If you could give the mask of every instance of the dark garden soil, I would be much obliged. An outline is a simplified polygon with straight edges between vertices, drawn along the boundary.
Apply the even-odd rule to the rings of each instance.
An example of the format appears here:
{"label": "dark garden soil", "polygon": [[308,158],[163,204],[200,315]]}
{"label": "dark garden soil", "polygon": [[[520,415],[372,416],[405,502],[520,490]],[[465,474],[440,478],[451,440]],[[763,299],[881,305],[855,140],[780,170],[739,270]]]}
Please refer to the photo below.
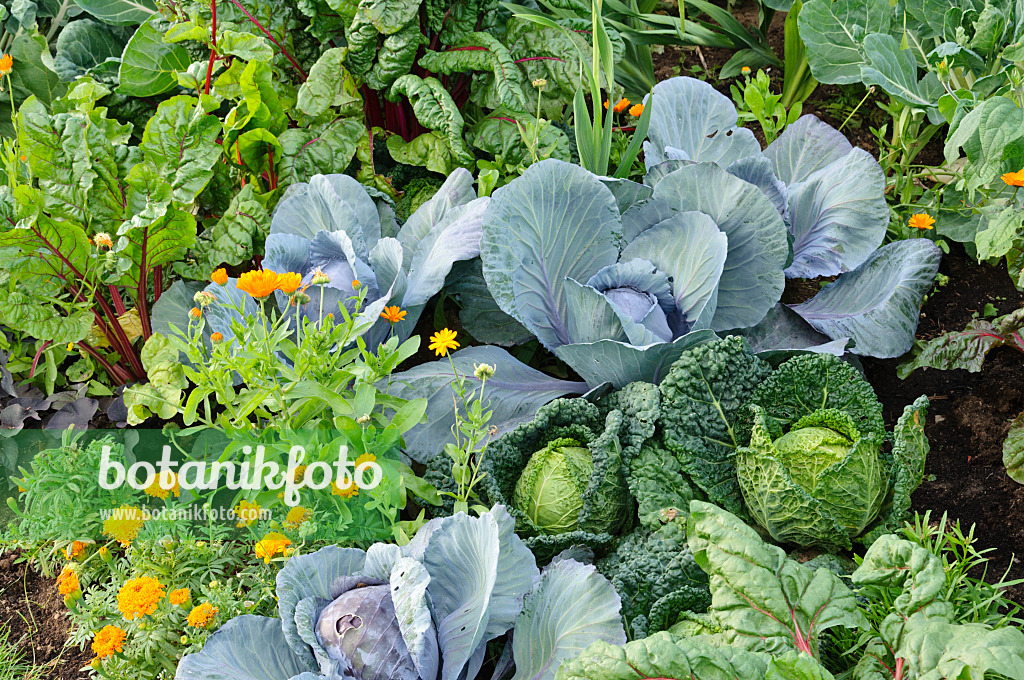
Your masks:
{"label": "dark garden soil", "polygon": [[[931,399],[926,429],[931,448],[926,467],[926,480],[912,497],[916,511],[931,510],[935,520],[944,512],[960,521],[964,530],[975,524],[979,548],[993,548],[989,580],[1002,574],[1013,561],[1009,577],[1024,579],[1024,525],[1019,519],[1024,511],[1024,487],[1009,478],[1003,465],[1001,448],[1011,420],[1024,410],[1024,354],[1002,347],[991,352],[981,372],[918,370],[902,381],[894,373],[900,360],[863,360],[866,374],[884,405],[886,422],[891,428],[907,403],[923,393]],[[1024,296],[1013,287],[1005,269],[976,263],[962,253],[955,252],[944,257],[939,271],[949,277],[949,284],[933,293],[923,308],[917,337],[928,339],[946,331],[962,329],[969,320],[991,303],[1001,315],[1024,306]],[[1024,604],[1024,584],[1010,589],[1011,598]]]}
{"label": "dark garden soil", "polygon": [[17,562],[17,552],[0,555],[0,621],[10,628],[9,640],[16,642],[23,653],[22,663],[35,665],[41,672],[40,677],[46,680],[80,680],[90,677],[79,670],[88,664],[93,655],[87,650],[80,650],[68,642],[69,624],[63,599],[57,591],[52,578],[46,578],[23,562]]}

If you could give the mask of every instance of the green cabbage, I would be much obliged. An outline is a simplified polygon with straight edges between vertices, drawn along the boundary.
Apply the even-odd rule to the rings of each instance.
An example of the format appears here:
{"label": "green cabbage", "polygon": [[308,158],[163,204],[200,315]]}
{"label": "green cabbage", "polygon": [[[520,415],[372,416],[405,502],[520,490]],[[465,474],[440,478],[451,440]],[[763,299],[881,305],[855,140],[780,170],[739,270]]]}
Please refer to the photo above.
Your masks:
{"label": "green cabbage", "polygon": [[513,506],[524,514],[540,529],[547,534],[557,534],[577,530],[579,514],[583,507],[583,494],[593,473],[593,458],[591,452],[577,441],[570,438],[561,438],[553,441],[532,455],[518,481],[513,496]]}

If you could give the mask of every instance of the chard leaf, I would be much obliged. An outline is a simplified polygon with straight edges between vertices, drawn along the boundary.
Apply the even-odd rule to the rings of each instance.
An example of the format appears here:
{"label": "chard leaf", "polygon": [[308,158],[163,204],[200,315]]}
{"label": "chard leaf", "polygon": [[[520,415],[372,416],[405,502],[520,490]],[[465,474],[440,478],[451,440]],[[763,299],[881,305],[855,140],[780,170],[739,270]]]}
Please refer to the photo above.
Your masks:
{"label": "chard leaf", "polygon": [[870,626],[853,593],[834,573],[824,567],[813,570],[789,559],[781,548],[765,543],[752,528],[737,517],[711,504],[696,500],[691,502],[688,535],[691,549],[698,564],[709,574],[712,597],[711,613],[722,627],[724,641],[746,649],[778,655],[790,650],[798,650],[816,657],[822,633],[831,628],[866,629]]}
{"label": "chard leaf", "polygon": [[286,642],[280,619],[249,615],[243,615],[234,618],[209,637],[201,652],[187,655],[179,662],[175,678],[179,680],[281,680],[317,670],[317,665],[307,647],[305,655],[297,656]]}
{"label": "chard leaf", "polygon": [[279,187],[288,187],[301,182],[309,182],[316,174],[328,174],[349,166],[355,154],[360,137],[365,134],[365,129],[358,120],[343,118],[320,130],[305,128],[293,128],[286,130],[278,137],[283,153],[278,172]]}
{"label": "chard leaf", "polygon": [[484,276],[497,304],[536,335],[543,345],[552,349],[570,342],[567,299],[564,290],[566,277],[583,283],[601,269],[616,262],[618,254],[615,240],[622,229],[614,196],[594,175],[575,165],[549,159],[533,165],[516,181],[495,191],[484,219],[481,246]]}
{"label": "chard leaf", "polygon": [[897,374],[903,380],[918,368],[963,369],[973,373],[979,372],[989,351],[997,347],[1008,345],[1019,350],[1024,349],[1024,341],[1019,333],[1024,326],[1024,309],[1019,309],[1007,315],[990,320],[979,318],[968,322],[964,330],[946,333],[929,341],[917,342],[910,358],[898,367]]}
{"label": "chard leaf", "polygon": [[475,158],[467,147],[463,138],[464,119],[448,92],[437,78],[429,77],[424,79],[412,74],[407,73],[396,80],[388,92],[388,100],[399,101],[401,96],[408,97],[417,119],[423,126],[440,133],[447,142],[453,158],[459,166],[473,163]]}
{"label": "chard leaf", "polygon": [[[361,108],[362,100],[355,82],[343,65],[348,52],[348,47],[327,49],[311,68],[308,79],[300,86],[296,106],[299,111],[311,117],[318,117],[333,108],[347,109],[353,107]],[[342,169],[338,165],[334,170]]]}
{"label": "chard leaf", "polygon": [[791,307],[816,329],[832,338],[848,337],[854,341],[851,353],[882,358],[898,357],[911,349],[919,318],[923,297],[932,288],[942,252],[935,244],[924,238],[891,243],[879,249],[856,269],[841,276],[808,301]]}
{"label": "chard leaf", "polygon": [[1021,413],[1011,422],[1010,427],[1002,447],[1003,464],[1009,477],[1020,484],[1024,484],[1024,413]]}
{"label": "chard leaf", "polygon": [[152,334],[144,345],[141,352],[141,358],[148,380],[146,384],[129,387],[124,394],[124,402],[128,410],[128,425],[139,425],[150,415],[156,415],[166,420],[174,417],[178,411],[183,391],[188,385],[183,366],[178,359],[178,350],[174,348],[169,338],[160,334]]}
{"label": "chard leaf", "polygon": [[227,209],[216,223],[205,227],[189,254],[189,260],[176,264],[176,270],[193,279],[206,281],[216,268],[223,264],[234,266],[250,260],[265,239],[270,229],[270,217],[263,203],[264,198],[255,193],[256,183],[249,183],[233,196]]}
{"label": "chard leaf", "polygon": [[544,569],[537,584],[527,595],[523,605],[523,612],[516,621],[512,640],[513,654],[516,661],[516,673],[513,680],[552,680],[563,662],[575,658],[592,644],[599,641],[617,645],[625,644],[626,637],[620,616],[621,600],[610,582],[592,566],[569,559],[554,562]]}
{"label": "chard leaf", "polygon": [[147,124],[140,145],[144,160],[172,185],[174,192],[174,199],[184,205],[190,205],[213,177],[213,166],[224,151],[216,141],[222,127],[216,117],[207,115],[196,98],[187,96],[176,96],[161,103]]}
{"label": "chard leaf", "polygon": [[424,167],[432,172],[444,175],[449,175],[454,171],[468,164],[466,158],[456,149],[451,146],[451,139],[441,131],[430,131],[416,137],[407,143],[399,136],[392,136],[388,138],[386,143],[388,152],[394,160],[400,163]]}
{"label": "chard leaf", "polygon": [[187,52],[181,45],[164,42],[162,32],[155,27],[155,23],[162,20],[157,14],[142,23],[125,47],[119,74],[119,93],[134,97],[147,97],[160,95],[177,87],[176,71],[187,71],[191,62]]}

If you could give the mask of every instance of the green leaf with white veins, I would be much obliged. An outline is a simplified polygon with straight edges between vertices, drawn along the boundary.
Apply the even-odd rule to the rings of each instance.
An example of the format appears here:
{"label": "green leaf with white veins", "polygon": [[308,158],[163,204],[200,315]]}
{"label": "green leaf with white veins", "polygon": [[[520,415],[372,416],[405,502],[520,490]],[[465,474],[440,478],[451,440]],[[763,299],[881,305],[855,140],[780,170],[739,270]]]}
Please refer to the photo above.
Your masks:
{"label": "green leaf with white veins", "polygon": [[160,104],[156,113],[147,124],[140,147],[145,161],[170,182],[174,192],[174,199],[184,205],[190,205],[213,177],[213,166],[221,156],[223,150],[216,142],[222,126],[216,117],[207,115],[196,98],[185,96],[176,96]]}
{"label": "green leaf with white veins", "polygon": [[156,6],[152,0],[76,0],[76,4],[91,15],[109,24],[137,24],[142,23],[157,13]]}
{"label": "green leaf with white veins", "polygon": [[876,85],[892,96],[908,104],[923,107],[931,107],[936,105],[938,97],[945,92],[937,81],[938,91],[928,87],[924,80],[919,83],[917,78],[918,64],[912,52],[908,49],[901,49],[896,39],[892,35],[876,33],[865,36],[862,47],[864,54],[870,63],[861,66],[862,80],[867,85]]}
{"label": "green leaf with white veins", "polygon": [[891,25],[892,9],[888,0],[810,0],[803,5],[798,19],[799,33],[805,44],[808,63],[815,78],[822,83],[845,84],[861,81],[861,66],[867,63],[861,48],[864,36],[873,33],[888,33]]}
{"label": "green leaf with white veins", "polygon": [[821,635],[830,628],[867,629],[869,625],[852,591],[832,572],[824,567],[813,570],[789,559],[781,548],[765,543],[752,528],[733,515],[709,503],[691,501],[688,528],[689,543],[698,564],[709,574],[712,597],[710,612],[722,629],[725,642],[749,650],[778,654],[797,649],[816,658]]}

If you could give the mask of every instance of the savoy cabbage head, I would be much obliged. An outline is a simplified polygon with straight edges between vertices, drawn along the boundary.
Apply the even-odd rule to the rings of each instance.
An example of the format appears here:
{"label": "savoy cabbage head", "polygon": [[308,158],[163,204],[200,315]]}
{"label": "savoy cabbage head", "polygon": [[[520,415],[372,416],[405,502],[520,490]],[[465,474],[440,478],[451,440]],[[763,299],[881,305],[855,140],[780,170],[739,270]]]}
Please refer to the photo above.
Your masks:
{"label": "savoy cabbage head", "polygon": [[366,550],[329,546],[310,554],[292,557],[276,577],[280,619],[247,615],[236,617],[209,638],[202,652],[185,656],[178,665],[176,680],[453,680],[476,677],[484,661],[488,643],[514,630],[512,654],[516,664],[515,680],[552,680],[559,665],[596,640],[620,645],[626,640],[620,617],[620,599],[611,584],[592,567],[570,559],[558,559],[540,572],[529,549],[513,532],[513,520],[500,505],[476,518],[461,514],[428,522],[407,546],[377,543]]}

